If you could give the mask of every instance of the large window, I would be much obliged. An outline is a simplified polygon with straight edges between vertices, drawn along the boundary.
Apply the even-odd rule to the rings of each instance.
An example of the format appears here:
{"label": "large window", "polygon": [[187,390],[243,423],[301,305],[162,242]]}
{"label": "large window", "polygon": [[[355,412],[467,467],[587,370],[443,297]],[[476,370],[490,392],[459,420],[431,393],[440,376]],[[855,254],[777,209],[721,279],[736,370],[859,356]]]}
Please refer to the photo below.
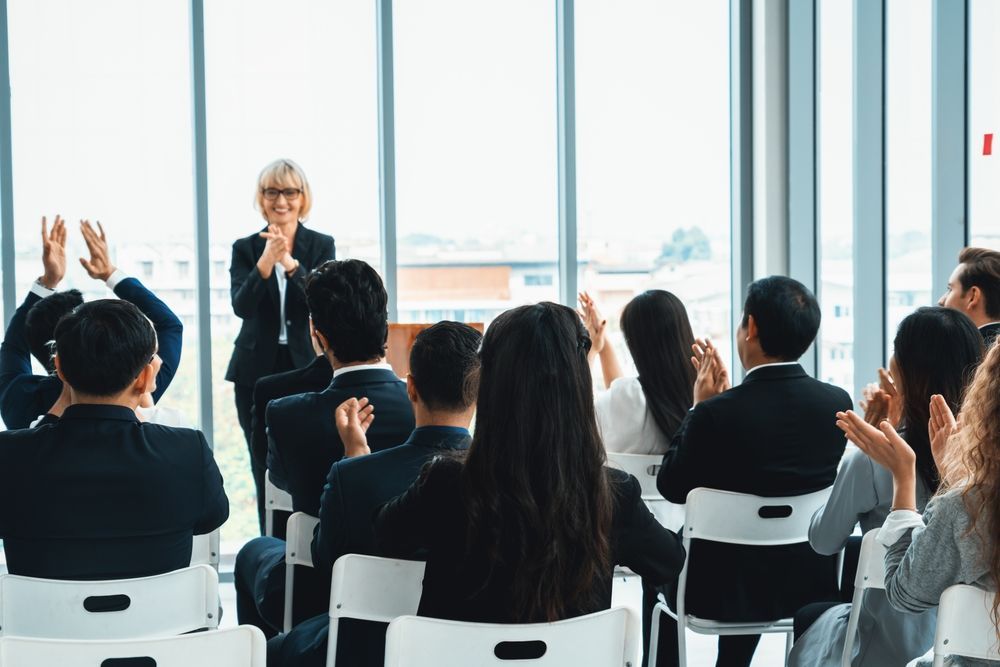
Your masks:
{"label": "large window", "polygon": [[[1000,88],[997,84],[997,73],[1000,69],[1000,42],[998,32],[1000,24],[1000,4],[992,0],[972,0],[969,4],[969,56],[968,127],[970,136],[969,161],[969,211],[971,244],[1000,250]],[[942,289],[935,284],[934,290]]]}
{"label": "large window", "polygon": [[428,0],[394,3],[394,38],[399,284],[398,309],[400,322],[445,319],[487,322],[510,306],[558,297],[555,15],[552,3],[527,0],[472,2],[465,0]]}
{"label": "large window", "polygon": [[635,295],[650,288],[672,291],[685,303],[696,336],[713,338],[731,366],[730,297],[730,160],[728,3],[719,1],[689,3],[630,0],[620,3],[585,0],[576,2],[577,162],[580,287],[590,292],[608,319],[611,335],[625,368],[632,366],[618,325],[621,309]]}
{"label": "large window", "polygon": [[205,4],[209,190],[213,400],[216,456],[222,467],[231,504],[231,517],[223,528],[223,540],[236,541],[258,534],[254,490],[246,444],[237,421],[232,384],[223,380],[240,322],[231,309],[228,270],[233,240],[259,232],[267,224],[254,207],[258,172],[276,158],[291,158],[304,169],[313,191],[313,206],[307,226],[335,237],[337,259],[358,258],[379,267],[378,159],[375,14],[373,2],[325,3],[297,0],[277,6],[264,0],[214,0]]}

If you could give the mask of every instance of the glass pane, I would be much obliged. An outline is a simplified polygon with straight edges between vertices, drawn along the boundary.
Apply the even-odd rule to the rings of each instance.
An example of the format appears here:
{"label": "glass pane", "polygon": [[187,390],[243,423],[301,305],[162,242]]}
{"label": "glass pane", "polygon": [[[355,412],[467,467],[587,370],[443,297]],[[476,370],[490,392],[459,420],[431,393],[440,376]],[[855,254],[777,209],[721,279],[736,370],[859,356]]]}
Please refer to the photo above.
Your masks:
{"label": "glass pane", "polygon": [[820,300],[823,322],[820,332],[820,378],[853,393],[854,374],[853,365],[853,183],[852,179],[853,113],[853,84],[852,80],[853,36],[852,4],[841,0],[820,0],[818,7],[817,115],[818,119],[818,179],[817,184],[820,245]]}
{"label": "glass pane", "polygon": [[624,368],[634,372],[619,326],[620,311],[633,296],[651,288],[674,292],[685,304],[696,335],[714,339],[732,368],[730,309],[730,194],[729,3],[718,0],[695,3],[630,0],[620,3],[580,0],[576,3],[577,150],[580,284],[600,305]]}
{"label": "glass pane", "polygon": [[378,156],[375,25],[374,2],[328,3],[311,0],[283,2],[278,17],[274,3],[263,0],[216,0],[205,4],[212,316],[215,441],[231,501],[231,517],[223,530],[223,540],[238,541],[258,534],[254,489],[246,445],[236,417],[232,384],[223,379],[241,321],[233,314],[230,301],[229,266],[233,241],[262,229],[266,222],[253,206],[259,170],[277,158],[291,158],[304,169],[313,192],[313,207],[307,223],[311,228],[335,236],[337,259],[358,258],[379,266]]}
{"label": "glass pane", "polygon": [[555,13],[552,4],[533,0],[470,3],[466,0],[429,0],[394,3],[397,187],[400,322],[433,322],[441,319],[486,322],[513,305],[558,298]]}
{"label": "glass pane", "polygon": [[[932,73],[931,50],[931,0],[888,0],[886,26],[886,155],[887,274],[888,282],[887,307],[887,348],[890,355],[896,329],[900,321],[918,307],[932,304],[931,265],[931,175],[931,93]],[[934,286],[935,291],[943,292],[945,286]],[[860,369],[871,374],[874,380],[874,369]]]}
{"label": "glass pane", "polygon": [[[970,235],[972,245],[1000,249],[1000,158],[1000,90],[995,77],[1000,69],[1000,4],[993,0],[972,0],[969,7],[969,112],[970,149],[969,154],[969,197]],[[991,135],[988,141],[985,135]]]}
{"label": "glass pane", "polygon": [[191,425],[197,425],[197,356],[195,276],[193,269],[194,247],[191,114],[188,9],[185,3],[139,3],[123,0],[84,4],[68,0],[10,0],[9,6],[14,173],[18,299],[23,299],[31,282],[41,273],[38,220],[46,214],[51,225],[56,212],[68,219],[67,275],[60,288],[80,288],[88,299],[112,296],[102,282],[90,279],[76,258],[88,255],[77,224],[80,219],[100,220],[106,230],[113,263],[141,281],[171,307],[186,325],[179,371],[159,404],[180,410]]}

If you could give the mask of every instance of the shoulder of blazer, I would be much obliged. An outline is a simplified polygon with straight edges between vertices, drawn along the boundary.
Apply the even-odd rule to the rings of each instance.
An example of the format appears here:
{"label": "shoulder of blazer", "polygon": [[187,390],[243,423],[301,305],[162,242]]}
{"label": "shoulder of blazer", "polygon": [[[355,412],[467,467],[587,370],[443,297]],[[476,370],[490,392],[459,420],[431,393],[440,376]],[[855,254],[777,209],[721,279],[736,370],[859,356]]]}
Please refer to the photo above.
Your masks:
{"label": "shoulder of blazer", "polygon": [[311,408],[316,405],[320,392],[307,392],[273,399],[269,402],[266,408],[266,419],[269,428],[282,428],[287,420],[294,419],[305,411],[312,412]]}

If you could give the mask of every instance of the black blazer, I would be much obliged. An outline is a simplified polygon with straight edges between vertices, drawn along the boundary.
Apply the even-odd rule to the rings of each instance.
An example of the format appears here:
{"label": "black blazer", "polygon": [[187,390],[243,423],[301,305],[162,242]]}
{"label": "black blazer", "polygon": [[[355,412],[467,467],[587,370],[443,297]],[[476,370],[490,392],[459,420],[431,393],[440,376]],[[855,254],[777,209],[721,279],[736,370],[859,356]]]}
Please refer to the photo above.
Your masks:
{"label": "black blazer", "polygon": [[[443,457],[424,470],[416,482],[402,495],[383,506],[376,519],[375,532],[378,547],[384,557],[413,558],[425,553],[427,561],[419,610],[420,615],[464,621],[499,623],[515,622],[511,592],[517,558],[513,557],[506,563],[492,563],[482,548],[474,547],[471,552],[465,547],[468,522],[461,484],[462,463]],[[679,537],[659,524],[642,501],[639,483],[634,477],[618,470],[606,469],[612,490],[613,516],[610,536],[611,564],[629,567],[652,585],[675,580],[683,564],[684,554]],[[593,607],[568,610],[567,618],[610,608],[613,570],[609,570],[593,584],[598,601]]]}
{"label": "black blazer", "polygon": [[229,510],[221,475],[201,431],[140,422],[132,411],[122,406],[74,405],[67,408],[59,422],[31,429],[0,433],[0,536],[4,541],[10,573],[56,579],[108,579],[150,576],[190,565],[192,535],[211,532],[226,520]]}
{"label": "black blazer", "polygon": [[1000,335],[1000,323],[992,323],[983,326],[979,330],[984,339],[987,350],[990,348]]}
{"label": "black blazer", "polygon": [[[690,489],[705,487],[769,497],[799,495],[832,486],[847,441],[836,425],[835,413],[852,408],[850,396],[843,390],[809,377],[799,364],[761,368],[749,374],[742,384],[695,406],[679,428],[664,459],[657,481],[661,494],[671,502],[684,503]],[[768,620],[789,616],[809,602],[836,599],[835,558],[817,556],[807,543],[785,547],[750,547],[704,543],[692,544],[687,603],[689,612],[718,620]]]}
{"label": "black blazer", "polygon": [[373,452],[395,446],[403,442],[414,428],[414,417],[404,383],[389,369],[366,369],[344,373],[334,378],[328,388],[321,392],[300,394],[274,400],[268,406],[266,412],[269,440],[267,467],[270,471],[272,482],[292,495],[294,510],[318,516],[321,494],[330,466],[344,456],[344,448],[333,420],[334,411],[345,399],[368,397],[376,412],[375,420],[367,432],[368,443]]}
{"label": "black blazer", "polygon": [[[230,268],[232,308],[235,314],[243,321],[225,377],[227,381],[252,387],[257,379],[272,372],[278,351],[278,338],[280,330],[280,308],[277,278],[274,273],[265,281],[255,267],[267,243],[258,233],[234,241]],[[296,233],[293,256],[301,265],[288,280],[285,298],[285,312],[288,347],[295,367],[304,367],[315,357],[310,338],[308,323],[309,314],[306,302],[304,284],[306,275],[324,262],[335,258],[334,240],[331,236],[314,231],[300,223]],[[284,270],[279,266],[274,267],[276,271]]]}

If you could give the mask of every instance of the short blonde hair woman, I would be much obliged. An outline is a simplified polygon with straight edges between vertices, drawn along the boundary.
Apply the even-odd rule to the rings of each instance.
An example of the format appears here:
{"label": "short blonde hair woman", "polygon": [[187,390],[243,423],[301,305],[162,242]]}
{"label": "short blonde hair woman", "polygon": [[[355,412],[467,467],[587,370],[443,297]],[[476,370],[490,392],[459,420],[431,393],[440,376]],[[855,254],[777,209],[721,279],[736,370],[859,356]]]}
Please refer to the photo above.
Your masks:
{"label": "short blonde hair woman", "polygon": [[[264,167],[257,180],[255,206],[267,223],[264,229],[236,241],[233,245],[230,269],[232,306],[235,313],[242,321],[225,379],[234,383],[238,419],[248,445],[258,499],[258,512],[263,532],[263,487],[267,448],[263,414],[252,415],[254,384],[261,377],[307,366],[317,358],[311,342],[304,286],[305,276],[313,269],[335,257],[334,237],[307,228],[303,223],[308,217],[312,204],[312,192],[302,167],[288,159],[278,159]],[[313,390],[311,386],[300,390]]]}

